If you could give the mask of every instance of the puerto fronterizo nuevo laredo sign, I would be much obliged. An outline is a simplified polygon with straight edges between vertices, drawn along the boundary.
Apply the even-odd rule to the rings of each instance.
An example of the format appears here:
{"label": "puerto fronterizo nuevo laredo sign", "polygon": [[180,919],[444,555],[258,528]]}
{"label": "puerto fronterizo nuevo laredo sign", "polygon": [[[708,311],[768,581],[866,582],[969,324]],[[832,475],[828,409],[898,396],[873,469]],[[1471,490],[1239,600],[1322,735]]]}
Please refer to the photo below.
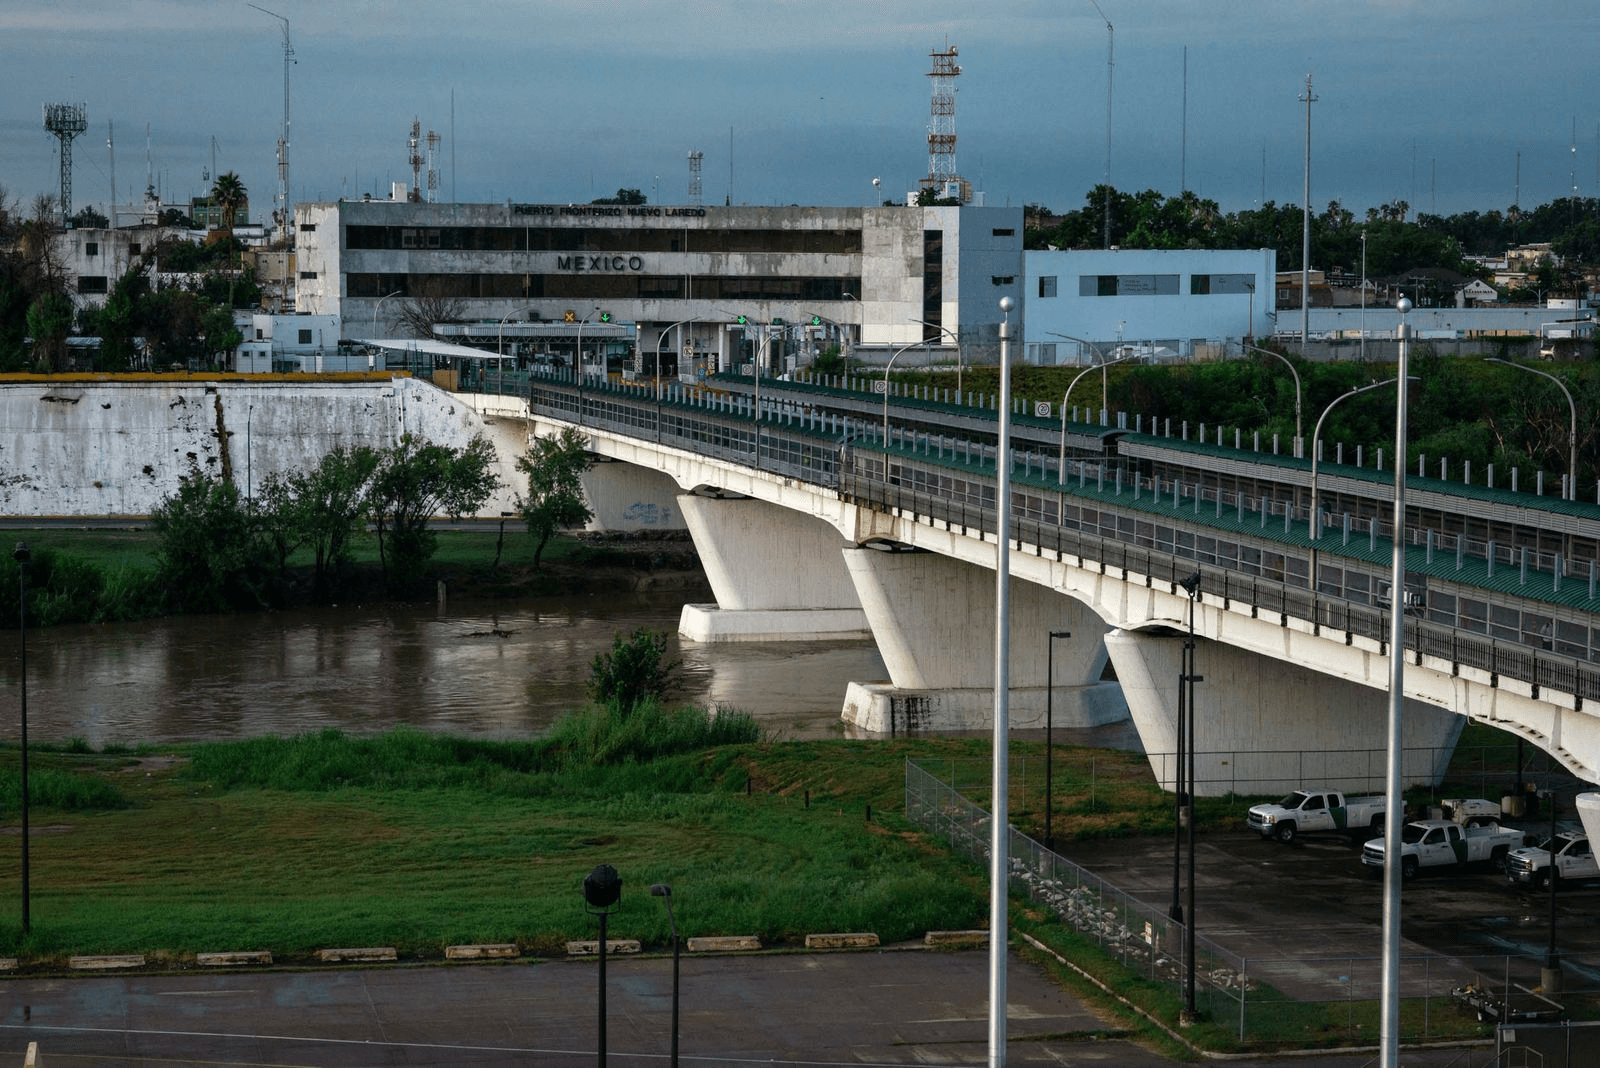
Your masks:
{"label": "puerto fronterizo nuevo laredo sign", "polygon": [[[704,217],[706,213],[704,207],[662,207],[606,205],[540,205],[514,204],[511,208],[512,214],[555,217],[610,217],[615,218],[638,217]],[[642,272],[646,265],[640,255],[602,255],[557,256],[557,270],[577,272]]]}

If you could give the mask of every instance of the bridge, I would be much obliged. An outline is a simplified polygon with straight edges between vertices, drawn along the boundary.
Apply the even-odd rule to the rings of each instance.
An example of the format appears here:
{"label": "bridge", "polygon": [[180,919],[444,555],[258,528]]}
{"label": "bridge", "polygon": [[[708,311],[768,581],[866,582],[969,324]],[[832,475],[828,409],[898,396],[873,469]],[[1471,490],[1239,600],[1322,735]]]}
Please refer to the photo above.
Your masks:
{"label": "bridge", "polygon": [[[1409,475],[1405,590],[1389,590],[1392,471],[1363,456],[1317,465],[1221,427],[1095,425],[1046,404],[1018,403],[1006,458],[1012,475],[1010,704],[1014,727],[1097,724],[1120,714],[1124,698],[1160,782],[1174,783],[1179,679],[1185,635],[1194,633],[1196,793],[1269,792],[1315,780],[1364,786],[1382,781],[1389,681],[1388,617],[1397,602],[1406,615],[1405,778],[1413,783],[1438,781],[1466,718],[1487,722],[1533,744],[1581,779],[1600,780],[1597,563],[1600,559],[1600,507],[1549,496]],[[526,419],[537,435],[574,425],[586,433],[597,460],[586,488],[604,522],[620,522],[622,507],[681,515],[704,561],[717,604],[685,608],[680,632],[700,641],[873,637],[891,678],[852,683],[841,714],[860,729],[885,732],[986,727],[992,706],[997,416],[991,399],[924,388],[877,396],[855,381],[718,380],[704,385],[633,383],[553,371],[506,395],[463,396],[485,415]],[[1121,692],[1103,678],[1108,658]]]}

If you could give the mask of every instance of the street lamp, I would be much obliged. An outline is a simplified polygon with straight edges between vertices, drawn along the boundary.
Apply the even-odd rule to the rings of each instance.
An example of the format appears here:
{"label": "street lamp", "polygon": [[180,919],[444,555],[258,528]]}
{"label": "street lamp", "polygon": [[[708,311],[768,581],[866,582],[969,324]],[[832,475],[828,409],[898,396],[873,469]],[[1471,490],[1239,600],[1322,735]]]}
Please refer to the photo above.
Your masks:
{"label": "street lamp", "polygon": [[19,566],[19,633],[21,649],[20,676],[20,731],[21,753],[20,767],[21,807],[21,930],[24,937],[30,933],[29,850],[30,845],[27,708],[26,603],[27,580],[31,553],[27,543],[18,541],[12,554]]}
{"label": "street lamp", "polygon": [[[1061,420],[1060,443],[1058,461],[1058,484],[1065,485],[1065,438],[1068,403],[1068,399],[1073,388],[1082,378],[1096,368],[1092,366],[1079,372],[1069,384],[1063,396],[1061,407]],[[1104,368],[1113,364],[1125,362],[1131,357],[1123,357],[1115,360],[1100,364],[1099,368],[1104,372]]]}
{"label": "street lamp", "polygon": [[503,357],[503,328],[506,322],[518,313],[514,311],[509,313],[499,321],[497,336],[497,357]]}
{"label": "street lamp", "polygon": [[[657,399],[661,397],[661,353],[667,333],[676,328],[698,321],[698,317],[692,317],[671,324],[662,330],[658,338],[655,360],[655,375],[657,387]],[[682,339],[680,334],[679,350],[682,351]]]}
{"label": "street lamp", "polygon": [[1366,359],[1365,343],[1366,339],[1366,289],[1367,259],[1367,231],[1363,228],[1360,235],[1362,249],[1361,270],[1361,320],[1360,359],[1364,363]]}
{"label": "street lamp", "polygon": [[[1403,715],[1405,548],[1405,449],[1407,441],[1408,369],[1410,328],[1407,317],[1413,303],[1403,298],[1396,304],[1399,315],[1395,445],[1389,664],[1390,669],[1387,735],[1385,840],[1396,847],[1400,841],[1403,821],[1402,763],[1404,756]],[[1396,1068],[1398,1061],[1400,1014],[1399,956],[1401,933],[1401,864],[1391,863],[1384,865],[1382,969],[1382,1004],[1380,1014],[1380,1061],[1384,1068]]]}
{"label": "street lamp", "polygon": [[[1314,599],[1318,590],[1318,545],[1322,532],[1320,505],[1318,493],[1319,453],[1319,439],[1323,422],[1335,406],[1349,397],[1394,383],[1396,379],[1391,378],[1359,387],[1342,394],[1329,403],[1320,415],[1315,425],[1311,445],[1311,460],[1310,515],[1308,519],[1308,532],[1311,540],[1310,557],[1310,588]],[[1404,467],[1404,452],[1396,453],[1395,464],[1397,469]]]}
{"label": "street lamp", "polygon": [[[1073,336],[1055,332],[1045,331],[1048,335],[1062,338],[1088,346],[1094,354],[1102,371],[1102,405],[1101,410],[1104,414],[1108,408],[1108,377],[1103,369],[1111,363],[1124,362],[1128,357],[1120,356],[1115,360],[1107,362],[1103,352],[1095,343]],[[1102,414],[1102,421],[1106,419],[1106,415]]]}
{"label": "street lamp", "polygon": [[[816,319],[833,326],[839,339],[840,356],[847,370],[850,362],[848,325],[814,312],[811,315]],[[854,300],[856,299],[852,294],[844,293],[844,297]]]}
{"label": "street lamp", "polygon": [[583,327],[590,321],[590,317],[601,310],[596,306],[579,321],[576,333],[577,350],[575,367],[578,374],[578,379],[581,387],[584,365],[582,345],[582,339]]}
{"label": "street lamp", "polygon": [[950,337],[953,341],[956,347],[958,362],[957,402],[958,404],[962,403],[962,375],[964,362],[959,335],[945,327],[920,319],[912,318],[908,321],[939,331],[942,335]]}
{"label": "street lamp", "polygon": [[606,987],[605,976],[607,917],[620,898],[622,880],[614,867],[608,864],[599,864],[583,880],[582,888],[587,911],[599,917],[598,955],[599,959],[598,988],[598,1065],[602,1068],[606,1066]]}
{"label": "street lamp", "polygon": [[1577,440],[1576,429],[1576,410],[1573,398],[1567,387],[1560,379],[1553,375],[1528,366],[1497,358],[1487,358],[1486,362],[1501,364],[1539,375],[1555,383],[1565,396],[1569,406],[1569,471],[1567,481],[1567,499],[1576,501],[1577,458],[1576,453]]}
{"label": "street lamp", "polygon": [[373,326],[372,332],[375,338],[378,332],[379,318],[382,304],[385,300],[401,295],[401,291],[395,291],[379,298],[375,307],[373,318]]}
{"label": "street lamp", "polygon": [[1071,638],[1071,631],[1050,631],[1048,635],[1047,651],[1047,751],[1045,797],[1045,835],[1047,848],[1053,851],[1055,845],[1052,825],[1053,803],[1053,651],[1055,640]]}
{"label": "street lamp", "polygon": [[1196,713],[1193,684],[1204,679],[1195,673],[1195,605],[1201,582],[1201,573],[1197,571],[1178,582],[1188,596],[1188,631],[1183,650],[1180,684],[1179,707],[1180,733],[1187,734],[1183,745],[1187,752],[1186,784],[1188,789],[1187,850],[1186,997],[1184,1013],[1191,1024],[1197,1018],[1195,1002],[1196,971],[1195,950],[1195,882],[1195,763]]}
{"label": "street lamp", "polygon": [[988,1063],[996,1066],[1005,1064],[1007,1009],[1008,898],[1010,873],[1009,854],[1009,709],[1011,468],[1010,443],[1010,313],[1017,305],[1009,295],[998,302],[1003,317],[999,328],[999,399],[997,426],[995,519],[996,532],[996,614],[994,630],[994,691],[990,847]]}
{"label": "street lamp", "polygon": [[1294,379],[1296,392],[1295,413],[1296,420],[1295,447],[1298,455],[1302,446],[1302,426],[1301,422],[1302,402],[1302,383],[1294,364],[1286,356],[1268,349],[1248,344],[1242,342],[1242,347],[1247,350],[1275,357],[1284,363],[1290,371]]}
{"label": "street lamp", "polygon": [[[885,368],[883,384],[883,446],[887,454],[889,444],[889,374],[895,360],[898,356],[912,348],[924,345],[925,341],[915,341],[899,348],[892,354]],[[887,464],[887,456],[885,462]]]}
{"label": "street lamp", "polygon": [[680,980],[680,952],[678,935],[676,929],[672,906],[672,890],[669,884],[657,883],[649,887],[650,894],[664,899],[669,919],[673,950],[671,1018],[670,1068],[678,1068],[679,1060],[679,1002]]}

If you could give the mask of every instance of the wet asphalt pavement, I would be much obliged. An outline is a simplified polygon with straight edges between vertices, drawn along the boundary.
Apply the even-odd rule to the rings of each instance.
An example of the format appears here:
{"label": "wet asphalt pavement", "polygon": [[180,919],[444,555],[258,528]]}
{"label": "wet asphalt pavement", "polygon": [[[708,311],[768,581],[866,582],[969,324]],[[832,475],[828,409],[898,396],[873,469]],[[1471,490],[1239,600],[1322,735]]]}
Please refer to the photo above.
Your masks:
{"label": "wet asphalt pavement", "polygon": [[[31,1040],[49,1068],[108,1068],[121,1065],[294,1066],[558,1066],[598,1064],[598,970],[594,960],[550,962],[8,980],[0,983],[0,1058],[19,1065]],[[707,1068],[744,1065],[972,1065],[988,1063],[988,953],[888,950],[871,952],[685,957],[681,964],[680,1063]],[[1008,1064],[1153,1068],[1176,1062],[1119,1037],[1102,1037],[1121,1029],[1013,954],[1007,972]],[[671,958],[621,958],[607,961],[606,1062],[627,1068],[670,1064]],[[1473,1068],[1490,1063],[1490,1048],[1404,1053],[1401,1064],[1418,1068]],[[1367,1053],[1233,1060],[1243,1068],[1290,1064],[1311,1068],[1353,1068],[1376,1061]]]}

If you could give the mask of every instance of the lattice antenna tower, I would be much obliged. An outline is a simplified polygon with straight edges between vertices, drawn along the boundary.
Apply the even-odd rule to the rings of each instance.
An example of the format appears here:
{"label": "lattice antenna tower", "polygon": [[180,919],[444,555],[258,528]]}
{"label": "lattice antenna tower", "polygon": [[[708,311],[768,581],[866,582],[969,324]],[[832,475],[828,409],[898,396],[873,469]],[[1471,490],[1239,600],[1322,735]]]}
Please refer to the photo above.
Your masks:
{"label": "lattice antenna tower", "polygon": [[421,129],[419,120],[415,119],[411,125],[408,141],[408,162],[412,172],[412,182],[406,198],[411,202],[420,202],[422,198],[421,183],[421,169],[424,161],[421,152]]}
{"label": "lattice antenna tower", "polygon": [[252,3],[247,5],[282,22],[282,42],[284,62],[283,91],[283,116],[281,133],[277,144],[278,184],[275,202],[274,218],[282,234],[287,234],[291,214],[288,202],[289,197],[290,69],[295,55],[291,41],[289,21],[284,17]]}
{"label": "lattice antenna tower", "polygon": [[437,156],[442,137],[431,129],[426,136],[427,154],[427,201],[434,204],[437,200],[437,194],[439,183],[439,174],[437,164]]}
{"label": "lattice antenna tower", "polygon": [[922,189],[932,189],[939,198],[956,195],[963,203],[970,198],[969,185],[959,177],[956,167],[956,152],[957,136],[955,131],[956,81],[962,69],[955,61],[959,53],[957,47],[947,42],[944,50],[931,52],[932,68],[929,73],[931,81],[931,110],[928,130],[929,174],[919,184]]}
{"label": "lattice antenna tower", "polygon": [[688,204],[695,206],[701,205],[703,196],[702,173],[703,152],[699,150],[691,150],[688,155],[689,176],[688,193]]}
{"label": "lattice antenna tower", "polygon": [[64,229],[69,225],[72,197],[72,140],[87,130],[86,104],[44,104],[43,109],[43,123],[46,130],[60,141],[60,193],[61,224]]}

